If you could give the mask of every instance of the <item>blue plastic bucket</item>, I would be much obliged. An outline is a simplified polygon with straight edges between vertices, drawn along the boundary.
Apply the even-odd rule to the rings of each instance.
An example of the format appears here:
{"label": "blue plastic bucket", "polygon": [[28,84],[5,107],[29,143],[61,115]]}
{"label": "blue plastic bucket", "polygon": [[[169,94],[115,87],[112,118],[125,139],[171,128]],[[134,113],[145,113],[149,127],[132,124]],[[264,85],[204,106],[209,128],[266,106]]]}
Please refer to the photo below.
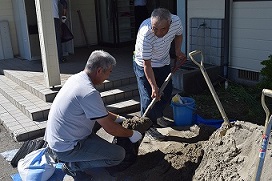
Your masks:
{"label": "blue plastic bucket", "polygon": [[183,103],[176,103],[172,101],[171,103],[172,109],[173,107],[173,111],[174,121],[175,125],[180,126],[189,126],[195,124],[196,117],[195,110],[195,100],[191,98],[187,97],[181,97],[181,99]]}

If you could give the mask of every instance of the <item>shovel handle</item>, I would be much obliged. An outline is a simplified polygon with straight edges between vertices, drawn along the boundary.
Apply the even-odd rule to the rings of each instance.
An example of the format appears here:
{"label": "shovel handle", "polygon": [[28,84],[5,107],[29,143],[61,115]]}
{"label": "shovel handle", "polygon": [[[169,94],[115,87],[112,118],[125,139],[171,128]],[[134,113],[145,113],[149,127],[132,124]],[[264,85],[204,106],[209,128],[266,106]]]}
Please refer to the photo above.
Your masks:
{"label": "shovel handle", "polygon": [[[204,67],[203,62],[204,57],[203,56],[202,51],[198,50],[195,50],[191,52],[190,51],[189,55],[192,61],[200,68],[201,72],[202,73],[207,84],[212,95],[220,113],[224,121],[224,124],[228,127],[230,127],[230,121],[229,121],[221,103],[216,92],[208,75]],[[195,54],[196,56],[197,54],[201,54],[201,63],[199,64],[194,58]]]}
{"label": "shovel handle", "polygon": [[[172,71],[167,77],[159,90],[159,95],[162,95],[163,90],[164,90],[168,83],[171,79],[172,75]],[[155,99],[154,97],[151,102],[148,106],[146,110],[142,116],[142,117],[146,117],[146,116],[151,109],[152,109],[154,105],[157,101],[156,97]]]}
{"label": "shovel handle", "polygon": [[[199,50],[195,50],[191,52],[190,51],[189,55],[191,59],[197,66],[202,67],[203,67],[203,62],[204,58],[202,53],[203,52]],[[198,63],[194,58],[195,54],[196,56],[197,54],[201,54],[201,63]]]}
{"label": "shovel handle", "polygon": [[272,98],[272,90],[267,89],[263,89],[262,91],[261,102],[263,108],[266,114],[265,126],[263,135],[262,136],[262,142],[260,148],[259,154],[259,158],[254,176],[255,177],[255,181],[260,181],[261,176],[264,162],[266,154],[267,146],[269,142],[270,132],[271,132],[272,120],[272,116],[270,116],[270,113],[268,108],[266,105],[265,100],[265,96]]}
{"label": "shovel handle", "polygon": [[272,99],[272,90],[267,89],[263,89],[262,91],[261,102],[263,108],[266,114],[266,120],[265,124],[267,124],[268,120],[269,120],[270,112],[267,106],[266,105],[265,100],[265,96],[271,97]]}
{"label": "shovel handle", "polygon": [[[185,63],[187,59],[185,58],[184,58],[179,65],[174,68],[169,74],[162,85],[159,90],[159,95],[163,95],[162,94],[165,88],[171,79],[172,76],[175,71],[179,68]],[[148,106],[146,110],[142,116],[142,117],[146,117],[148,113],[153,107],[158,100],[155,98],[153,98],[151,102]],[[177,59],[176,60],[177,62]]]}

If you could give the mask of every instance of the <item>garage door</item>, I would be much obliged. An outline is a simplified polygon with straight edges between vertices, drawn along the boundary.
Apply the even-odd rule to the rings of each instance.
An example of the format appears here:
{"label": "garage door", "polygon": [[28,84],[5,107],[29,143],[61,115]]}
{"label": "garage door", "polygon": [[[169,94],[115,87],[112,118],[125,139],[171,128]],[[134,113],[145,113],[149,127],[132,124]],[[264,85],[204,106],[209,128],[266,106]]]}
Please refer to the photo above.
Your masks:
{"label": "garage door", "polygon": [[258,72],[262,69],[261,61],[267,59],[270,54],[272,54],[272,1],[234,1],[233,3],[231,35],[230,62],[230,67],[236,69]]}

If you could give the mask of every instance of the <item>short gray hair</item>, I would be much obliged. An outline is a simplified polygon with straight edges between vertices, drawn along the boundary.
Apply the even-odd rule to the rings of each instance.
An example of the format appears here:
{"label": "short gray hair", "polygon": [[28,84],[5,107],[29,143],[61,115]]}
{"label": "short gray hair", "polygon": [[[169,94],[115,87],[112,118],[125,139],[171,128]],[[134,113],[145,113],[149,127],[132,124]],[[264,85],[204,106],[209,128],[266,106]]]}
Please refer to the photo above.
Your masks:
{"label": "short gray hair", "polygon": [[171,23],[171,15],[170,11],[164,8],[157,8],[156,10],[155,8],[151,14],[151,19],[155,18],[159,21],[166,20],[170,23]]}
{"label": "short gray hair", "polygon": [[99,68],[103,68],[101,69],[106,70],[108,69],[112,67],[110,66],[114,66],[116,65],[116,61],[114,57],[107,52],[106,52],[102,50],[94,50],[89,57],[85,67],[85,70],[89,73],[96,71]]}

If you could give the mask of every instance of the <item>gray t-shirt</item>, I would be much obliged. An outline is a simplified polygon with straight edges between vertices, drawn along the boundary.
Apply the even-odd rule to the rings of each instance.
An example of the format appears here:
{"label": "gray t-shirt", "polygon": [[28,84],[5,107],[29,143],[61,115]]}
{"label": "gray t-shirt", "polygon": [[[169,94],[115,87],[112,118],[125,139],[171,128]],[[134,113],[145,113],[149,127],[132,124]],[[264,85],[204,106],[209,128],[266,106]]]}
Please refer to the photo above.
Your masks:
{"label": "gray t-shirt", "polygon": [[70,77],[66,82],[59,92],[54,100],[49,113],[48,118],[45,136],[45,139],[48,143],[51,149],[58,152],[62,152],[72,150],[79,140],[83,139],[90,135],[94,126],[96,119],[108,116],[108,112],[105,107],[102,99],[99,92],[95,89],[87,74],[83,71]]}

